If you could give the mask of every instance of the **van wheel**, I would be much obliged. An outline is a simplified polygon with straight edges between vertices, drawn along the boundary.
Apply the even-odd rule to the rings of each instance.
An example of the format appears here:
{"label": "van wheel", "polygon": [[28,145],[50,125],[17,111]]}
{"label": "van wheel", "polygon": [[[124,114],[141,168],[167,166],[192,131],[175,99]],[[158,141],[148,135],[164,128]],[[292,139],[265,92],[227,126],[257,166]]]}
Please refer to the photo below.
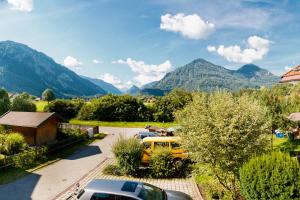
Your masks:
{"label": "van wheel", "polygon": [[174,158],[174,163],[177,169],[178,167],[179,169],[183,166],[183,162],[182,159],[176,158],[175,160]]}

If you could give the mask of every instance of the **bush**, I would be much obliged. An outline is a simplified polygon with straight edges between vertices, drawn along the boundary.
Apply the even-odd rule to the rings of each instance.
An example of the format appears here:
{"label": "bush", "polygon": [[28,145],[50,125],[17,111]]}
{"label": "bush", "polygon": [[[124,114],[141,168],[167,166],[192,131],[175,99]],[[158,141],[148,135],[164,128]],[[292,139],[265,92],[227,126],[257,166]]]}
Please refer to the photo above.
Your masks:
{"label": "bush", "polygon": [[123,175],[123,174],[119,166],[111,164],[111,165],[106,166],[103,171],[103,174],[110,175],[119,176]]}
{"label": "bush", "polygon": [[172,153],[169,149],[163,148],[159,148],[155,150],[154,151],[152,155],[151,154],[149,166],[150,167],[152,176],[158,178],[164,178],[171,177],[175,174],[175,170]]}
{"label": "bush", "polygon": [[76,139],[86,139],[87,137],[87,132],[85,130],[77,129],[63,129],[61,130],[60,130],[58,138],[59,139],[71,138]]}
{"label": "bush", "polygon": [[44,109],[44,111],[51,112],[55,112],[60,115],[60,116],[66,120],[76,117],[83,104],[82,100],[73,100],[75,101],[69,100],[59,100],[61,99],[50,102]]}
{"label": "bush", "polygon": [[249,200],[266,200],[270,199],[275,200],[285,200],[300,199],[300,167],[298,162],[292,158],[288,154],[277,152],[272,152],[274,153],[253,158],[247,163],[242,166],[240,170],[240,181],[241,191],[245,198]]}
{"label": "bush", "polygon": [[135,138],[128,138],[120,137],[113,147],[113,152],[116,158],[118,164],[124,174],[129,175],[137,175],[138,173],[141,160],[143,151],[143,147],[140,142],[140,141]]}
{"label": "bush", "polygon": [[23,93],[17,96],[13,99],[12,104],[11,110],[14,111],[32,112],[35,112],[37,108],[35,104],[33,102],[29,94],[25,93]]}
{"label": "bush", "polygon": [[19,153],[22,150],[27,146],[27,142],[26,144],[24,137],[19,133],[11,133],[7,135],[6,136],[5,141],[5,145],[6,153],[7,155],[11,155]]}
{"label": "bush", "polygon": [[20,154],[17,155],[12,158],[14,167],[25,168],[33,166],[36,160],[36,152],[33,150],[27,150],[25,151],[24,151]]}
{"label": "bush", "polygon": [[85,104],[81,109],[78,115],[78,118],[84,120],[112,121],[147,121],[152,120],[152,115],[143,102],[136,97],[131,96],[127,95],[114,95],[111,94],[98,98],[92,100],[90,104]]}

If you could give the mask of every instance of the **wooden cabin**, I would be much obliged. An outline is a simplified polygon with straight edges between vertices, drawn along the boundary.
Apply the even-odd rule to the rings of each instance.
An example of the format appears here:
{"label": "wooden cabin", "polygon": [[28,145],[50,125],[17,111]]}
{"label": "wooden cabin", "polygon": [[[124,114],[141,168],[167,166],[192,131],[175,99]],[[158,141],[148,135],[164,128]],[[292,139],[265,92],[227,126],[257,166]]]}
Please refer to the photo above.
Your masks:
{"label": "wooden cabin", "polygon": [[45,144],[50,143],[56,140],[58,128],[58,124],[60,120],[54,113],[42,112],[14,112],[12,111],[7,113],[0,117],[0,125],[4,125],[10,130],[14,132],[18,132],[22,134],[29,145],[41,145]]}

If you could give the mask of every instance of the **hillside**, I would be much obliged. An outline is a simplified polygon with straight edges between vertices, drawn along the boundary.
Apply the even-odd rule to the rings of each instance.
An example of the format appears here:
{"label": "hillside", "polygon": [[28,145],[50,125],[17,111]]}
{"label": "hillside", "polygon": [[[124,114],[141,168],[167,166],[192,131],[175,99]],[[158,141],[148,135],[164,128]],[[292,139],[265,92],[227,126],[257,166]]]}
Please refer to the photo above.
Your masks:
{"label": "hillside", "polygon": [[88,80],[96,85],[100,87],[108,93],[115,94],[122,94],[122,92],[117,88],[115,86],[100,79],[90,78],[91,77],[80,76],[83,78]]}
{"label": "hillside", "polygon": [[150,84],[152,89],[158,89],[166,91],[171,90],[175,88],[183,88],[192,91],[212,91],[217,89],[221,89],[236,90],[243,88],[259,88],[262,86],[269,86],[274,84],[278,82],[279,78],[268,71],[252,64],[242,66],[239,70],[230,70],[225,68],[221,66],[216,65],[207,61],[203,59],[197,59],[188,64],[173,71],[165,75],[163,79],[157,82]]}
{"label": "hillside", "polygon": [[132,95],[136,95],[140,93],[140,88],[135,85],[132,86],[124,93]]}
{"label": "hillside", "polygon": [[0,87],[3,87],[11,92],[27,92],[33,95],[40,96],[43,91],[47,88],[51,88],[55,92],[56,96],[61,97],[90,96],[97,95],[102,95],[106,93],[103,89],[87,80],[82,78],[72,71],[65,67],[55,62],[52,58],[25,45],[11,41],[0,42]]}

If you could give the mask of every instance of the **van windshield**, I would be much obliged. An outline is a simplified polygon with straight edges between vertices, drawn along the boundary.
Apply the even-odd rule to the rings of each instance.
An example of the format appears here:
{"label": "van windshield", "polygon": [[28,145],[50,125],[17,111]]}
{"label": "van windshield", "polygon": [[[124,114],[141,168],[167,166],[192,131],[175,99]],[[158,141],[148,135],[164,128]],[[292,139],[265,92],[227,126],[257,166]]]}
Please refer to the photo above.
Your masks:
{"label": "van windshield", "polygon": [[159,188],[146,183],[145,182],[142,186],[141,184],[141,190],[139,194],[138,193],[138,197],[144,200],[154,200],[152,199],[159,200],[167,200],[165,191]]}

